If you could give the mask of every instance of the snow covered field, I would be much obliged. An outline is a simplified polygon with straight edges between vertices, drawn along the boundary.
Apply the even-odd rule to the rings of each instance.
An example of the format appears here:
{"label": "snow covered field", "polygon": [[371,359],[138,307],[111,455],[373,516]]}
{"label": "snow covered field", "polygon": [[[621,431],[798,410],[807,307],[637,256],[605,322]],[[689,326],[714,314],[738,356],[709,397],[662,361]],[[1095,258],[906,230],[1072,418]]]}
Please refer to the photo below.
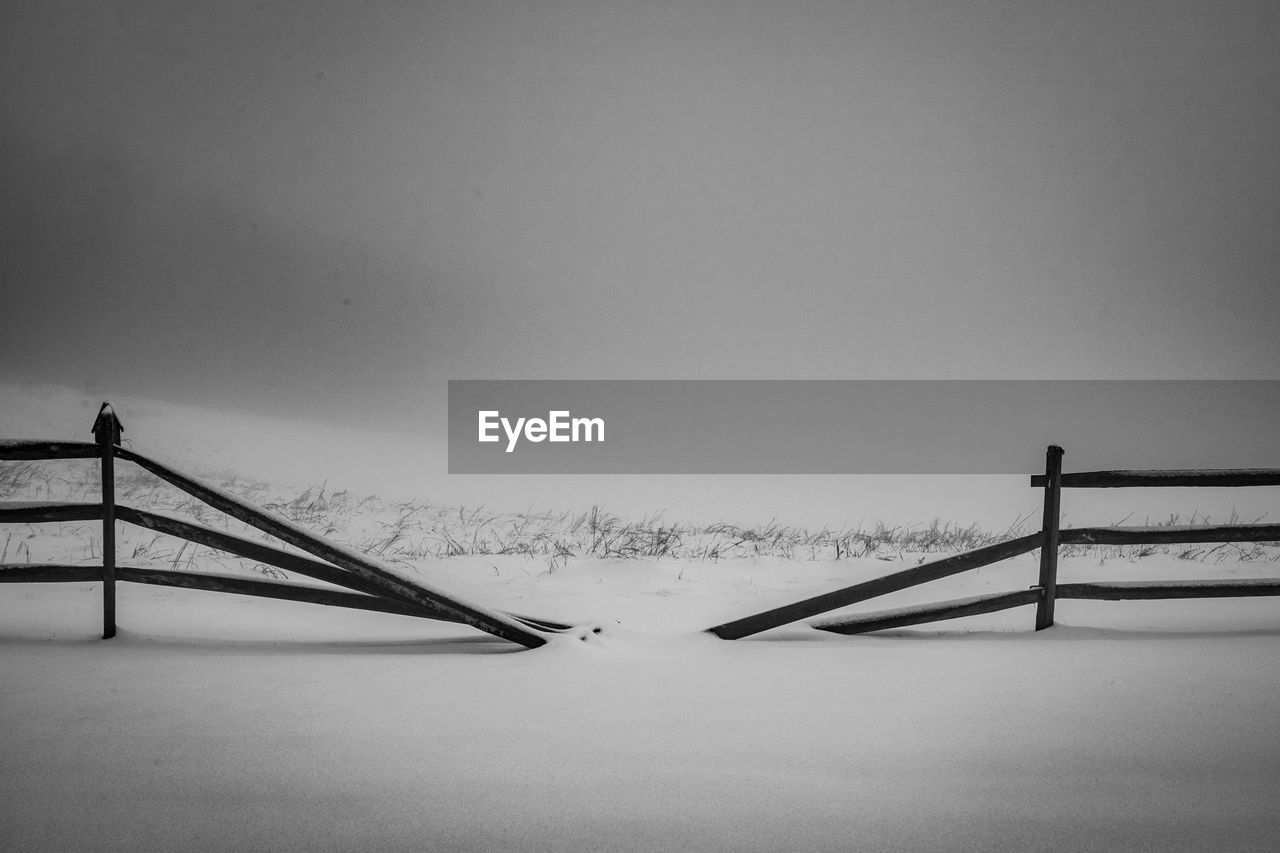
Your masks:
{"label": "snow covered field", "polygon": [[[17,851],[256,850],[983,850],[1274,850],[1280,829],[1280,599],[1148,602],[1059,602],[1056,627],[1034,634],[1032,608],[850,638],[795,625],[736,642],[717,641],[699,629],[909,566],[926,555],[906,553],[887,559],[603,559],[481,555],[412,561],[424,581],[481,604],[602,627],[530,652],[462,626],[405,617],[126,583],[119,588],[119,638],[100,641],[100,592],[95,584],[5,584],[0,594],[0,849]],[[1064,559],[1061,581],[1276,576],[1275,559],[1236,560],[1092,554]],[[858,611],[1025,587],[1036,580],[1034,553],[857,606]],[[75,539],[58,559],[92,561],[69,527],[32,541],[37,550]],[[222,571],[203,550],[193,568]]]}
{"label": "snow covered field", "polygon": [[[10,850],[790,850],[1271,850],[1280,826],[1280,717],[1274,704],[1280,685],[1280,609],[1273,600],[1145,603],[1062,602],[1059,627],[1033,635],[1030,608],[884,636],[842,637],[794,627],[733,644],[685,632],[719,615],[818,589],[831,565],[797,564],[690,566],[678,582],[671,567],[643,562],[565,566],[552,576],[525,576],[515,560],[497,571],[467,559],[449,573],[472,569],[476,597],[542,614],[621,618],[589,644],[568,640],[530,653],[464,628],[386,615],[131,585],[120,587],[121,637],[96,640],[99,596],[91,586],[11,585],[0,591],[3,847]],[[1141,561],[1142,574],[1169,578],[1174,561]],[[1025,558],[1012,563],[1029,577],[1035,566]]]}

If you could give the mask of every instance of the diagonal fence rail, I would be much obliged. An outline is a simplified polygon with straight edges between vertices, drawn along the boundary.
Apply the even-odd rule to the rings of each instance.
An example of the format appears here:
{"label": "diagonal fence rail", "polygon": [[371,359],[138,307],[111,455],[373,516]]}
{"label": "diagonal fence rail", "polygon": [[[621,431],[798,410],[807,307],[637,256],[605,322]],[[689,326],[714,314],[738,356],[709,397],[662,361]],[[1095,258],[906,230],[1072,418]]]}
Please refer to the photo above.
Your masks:
{"label": "diagonal fence rail", "polygon": [[788,605],[776,608],[707,629],[711,633],[723,639],[738,639],[826,612],[1001,561],[1039,548],[1042,540],[1040,534],[1031,534],[918,566]]}

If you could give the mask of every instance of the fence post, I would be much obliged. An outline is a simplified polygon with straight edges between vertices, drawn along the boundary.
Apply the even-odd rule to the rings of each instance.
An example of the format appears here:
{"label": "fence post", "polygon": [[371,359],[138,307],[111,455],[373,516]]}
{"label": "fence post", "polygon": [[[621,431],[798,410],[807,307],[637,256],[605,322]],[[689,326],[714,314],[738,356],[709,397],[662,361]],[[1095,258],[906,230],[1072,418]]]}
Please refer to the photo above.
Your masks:
{"label": "fence post", "polygon": [[1037,605],[1035,630],[1042,630],[1054,624],[1054,608],[1056,596],[1056,578],[1059,538],[1061,473],[1064,449],[1056,445],[1049,445],[1046,454],[1046,476],[1042,528],[1043,542],[1041,547],[1039,581],[1041,595]]}
{"label": "fence post", "polygon": [[102,573],[103,591],[103,639],[113,638],[116,634],[116,605],[114,473],[114,446],[119,444],[123,428],[109,402],[103,402],[92,429],[93,434],[99,446],[101,461],[103,535],[102,539],[103,559]]}

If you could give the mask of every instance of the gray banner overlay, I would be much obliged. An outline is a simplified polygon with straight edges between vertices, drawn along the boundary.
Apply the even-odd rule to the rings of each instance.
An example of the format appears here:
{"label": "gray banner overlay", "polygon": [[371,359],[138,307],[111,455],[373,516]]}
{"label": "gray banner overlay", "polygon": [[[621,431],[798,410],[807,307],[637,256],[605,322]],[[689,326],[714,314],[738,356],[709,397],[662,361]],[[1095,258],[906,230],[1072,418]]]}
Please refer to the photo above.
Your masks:
{"label": "gray banner overlay", "polygon": [[[1280,466],[1280,380],[452,380],[448,382],[449,472],[455,474],[1025,474],[1041,472],[1047,444],[1066,447],[1065,470]],[[482,416],[488,440],[481,442]]]}

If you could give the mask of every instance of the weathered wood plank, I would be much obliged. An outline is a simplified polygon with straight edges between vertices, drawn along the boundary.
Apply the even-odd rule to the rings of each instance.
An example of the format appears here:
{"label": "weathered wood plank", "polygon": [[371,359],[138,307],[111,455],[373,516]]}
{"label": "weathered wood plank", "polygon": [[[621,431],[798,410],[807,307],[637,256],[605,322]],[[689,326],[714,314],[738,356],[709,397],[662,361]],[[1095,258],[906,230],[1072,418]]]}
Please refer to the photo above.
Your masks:
{"label": "weathered wood plank", "polygon": [[427,608],[438,608],[454,614],[460,622],[531,648],[545,644],[547,637],[527,624],[500,613],[455,598],[442,591],[415,580],[410,581],[376,559],[347,547],[327,541],[289,520],[251,505],[231,493],[202,482],[132,450],[117,448],[117,456],[135,463],[164,480],[224,512],[307,552],[330,562],[382,587],[399,599],[406,599]]}
{"label": "weathered wood plank", "polygon": [[0,523],[39,523],[101,520],[103,511],[100,503],[49,502],[1,502],[0,507]]}
{"label": "weathered wood plank", "polygon": [[123,428],[109,402],[103,402],[92,428],[99,450],[101,461],[102,529],[103,639],[113,638],[116,634],[115,510],[114,473],[114,446],[119,444]]}
{"label": "weathered wood plank", "polygon": [[1044,539],[1040,553],[1039,581],[1040,595],[1035,618],[1035,629],[1039,631],[1051,626],[1054,621],[1058,550],[1060,539],[1060,502],[1061,468],[1064,449],[1056,445],[1049,445],[1046,454],[1046,469],[1043,504],[1042,534]]}
{"label": "weathered wood plank", "polygon": [[95,458],[99,456],[97,444],[86,442],[33,440],[23,439],[0,439],[0,460],[41,460],[87,458]]}
{"label": "weathered wood plank", "polygon": [[0,564],[0,583],[12,582],[16,583],[33,582],[98,582],[101,578],[101,567],[96,565],[72,565],[66,564],[35,563],[31,564]]}
{"label": "weathered wood plank", "polygon": [[[385,612],[453,622],[458,620],[444,619],[416,604],[394,600],[382,595],[375,596],[344,593],[285,583],[207,575],[209,582],[187,579],[201,575],[134,567],[118,567],[117,580],[138,582],[235,593]],[[98,583],[101,578],[101,567],[95,565],[37,564],[0,564],[0,583]],[[514,616],[534,628],[550,631],[567,630],[570,626],[548,620]],[[295,594],[290,589],[303,590]]]}
{"label": "weathered wood plank", "polygon": [[[285,570],[367,594],[396,598],[381,585],[372,583],[344,569],[306,557],[287,552],[279,548],[166,515],[119,505],[116,512],[120,519],[144,528],[167,534]],[[437,607],[428,608],[400,599],[422,611],[421,615],[452,622],[459,621],[454,614]]]}
{"label": "weathered wood plank", "polygon": [[[386,598],[292,584],[215,575],[207,575],[137,567],[118,566],[117,580],[266,597],[432,618],[420,607]],[[98,582],[101,578],[101,567],[94,565],[40,564],[0,564],[0,582]]]}
{"label": "weathered wood plank", "polygon": [[707,629],[711,633],[723,639],[737,639],[859,602],[980,567],[1031,551],[1040,546],[1043,540],[1042,533],[1032,534],[917,566],[886,576],[827,593]]}
{"label": "weathered wood plank", "polygon": [[[1061,488],[1175,487],[1240,487],[1280,485],[1280,469],[1203,469],[1199,470],[1120,470],[1066,473],[1061,475]],[[1033,487],[1044,487],[1047,475],[1031,475],[1030,482]]]}
{"label": "weathered wood plank", "polygon": [[122,581],[245,595],[390,613],[433,619],[418,606],[384,597],[277,582],[145,568],[120,566],[117,570],[117,578]]}
{"label": "weathered wood plank", "polygon": [[1018,591],[977,596],[941,602],[831,618],[812,622],[811,626],[819,630],[845,634],[856,634],[952,619],[973,615],[991,613],[1040,601],[1040,590],[1033,588]]}
{"label": "weathered wood plank", "polygon": [[1269,596],[1280,595],[1280,579],[1209,579],[1201,580],[1150,582],[1085,582],[1058,585],[1058,598],[1101,600],[1146,600]]}
{"label": "weathered wood plank", "polygon": [[1213,525],[1130,527],[1070,528],[1060,531],[1060,543],[1065,544],[1170,544],[1216,542],[1280,542],[1280,524],[1257,524],[1253,525]]}

